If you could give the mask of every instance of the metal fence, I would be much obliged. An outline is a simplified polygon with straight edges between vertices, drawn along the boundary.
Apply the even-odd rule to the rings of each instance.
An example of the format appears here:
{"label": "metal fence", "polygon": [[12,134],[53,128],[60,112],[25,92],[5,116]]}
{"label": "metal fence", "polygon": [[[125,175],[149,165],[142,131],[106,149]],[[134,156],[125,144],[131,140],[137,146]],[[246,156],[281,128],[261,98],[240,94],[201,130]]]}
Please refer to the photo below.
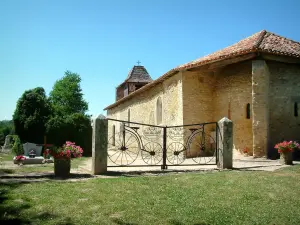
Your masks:
{"label": "metal fence", "polygon": [[217,152],[218,142],[218,126],[217,122],[194,124],[175,126],[161,126],[125,121],[112,119],[108,119],[108,167],[126,166],[144,166],[148,167],[153,166],[161,166],[162,169],[167,169],[168,166],[189,166],[198,165],[217,164],[218,158]]}

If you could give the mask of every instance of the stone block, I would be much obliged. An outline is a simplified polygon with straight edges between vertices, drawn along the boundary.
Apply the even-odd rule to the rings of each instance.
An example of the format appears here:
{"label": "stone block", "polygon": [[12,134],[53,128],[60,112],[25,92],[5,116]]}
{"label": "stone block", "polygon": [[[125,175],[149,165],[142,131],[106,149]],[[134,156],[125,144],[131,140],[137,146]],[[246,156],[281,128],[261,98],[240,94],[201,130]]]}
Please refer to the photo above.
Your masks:
{"label": "stone block", "polygon": [[223,169],[231,169],[233,166],[233,125],[232,121],[225,117],[219,121],[218,124],[218,130],[219,128],[218,136],[218,160],[217,164],[218,168]]}
{"label": "stone block", "polygon": [[93,126],[92,147],[92,174],[96,175],[99,174],[105,174],[107,171],[107,145],[108,139],[107,141],[108,133],[108,121],[103,115],[99,115],[93,122]]}

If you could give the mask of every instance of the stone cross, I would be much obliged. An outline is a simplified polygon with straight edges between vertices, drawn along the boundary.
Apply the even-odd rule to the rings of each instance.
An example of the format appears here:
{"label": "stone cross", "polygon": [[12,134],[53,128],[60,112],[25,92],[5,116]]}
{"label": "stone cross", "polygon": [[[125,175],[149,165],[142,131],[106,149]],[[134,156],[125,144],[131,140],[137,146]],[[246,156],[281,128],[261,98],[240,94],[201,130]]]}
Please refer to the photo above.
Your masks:
{"label": "stone cross", "polygon": [[137,63],[139,66],[141,62],[138,60]]}
{"label": "stone cross", "polygon": [[47,147],[51,147],[54,145],[52,144],[47,144],[47,138],[48,137],[44,136],[44,144],[39,144],[36,146],[43,146],[45,151],[47,148]]}

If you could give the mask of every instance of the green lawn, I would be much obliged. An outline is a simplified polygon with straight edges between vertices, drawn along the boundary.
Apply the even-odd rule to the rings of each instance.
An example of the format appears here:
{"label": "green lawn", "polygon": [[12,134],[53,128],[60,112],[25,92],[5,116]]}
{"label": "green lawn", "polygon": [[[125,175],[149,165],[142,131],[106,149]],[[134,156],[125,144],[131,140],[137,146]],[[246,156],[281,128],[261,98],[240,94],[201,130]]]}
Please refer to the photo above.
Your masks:
{"label": "green lawn", "polygon": [[26,184],[0,184],[1,194],[1,219],[7,222],[25,223],[30,221],[34,224],[120,224],[124,225],[137,224],[171,224],[175,225],[188,224],[300,224],[300,165],[273,172],[226,171],[220,172],[192,173],[186,173],[158,176],[117,177],[93,179],[78,182],[58,181],[41,182]]}

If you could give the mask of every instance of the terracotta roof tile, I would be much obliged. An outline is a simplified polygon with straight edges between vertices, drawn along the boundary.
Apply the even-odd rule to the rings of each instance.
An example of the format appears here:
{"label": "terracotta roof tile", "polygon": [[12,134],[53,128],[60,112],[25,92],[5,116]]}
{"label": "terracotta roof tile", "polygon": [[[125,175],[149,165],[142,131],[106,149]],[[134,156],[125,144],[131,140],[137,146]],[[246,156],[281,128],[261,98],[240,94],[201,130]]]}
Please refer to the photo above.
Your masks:
{"label": "terracotta roof tile", "polygon": [[280,36],[269,32],[268,31],[262,40],[258,48],[259,51],[266,52],[275,53],[289,56],[300,57],[300,43]]}
{"label": "terracotta roof tile", "polygon": [[245,53],[249,52],[254,51],[260,40],[265,33],[266,31],[263,30],[250,36],[250,37],[244,39],[230,46],[203,57],[179,66],[176,68],[187,68],[192,67],[195,65],[197,65],[218,60],[232,56],[236,55],[240,55],[241,53]]}

